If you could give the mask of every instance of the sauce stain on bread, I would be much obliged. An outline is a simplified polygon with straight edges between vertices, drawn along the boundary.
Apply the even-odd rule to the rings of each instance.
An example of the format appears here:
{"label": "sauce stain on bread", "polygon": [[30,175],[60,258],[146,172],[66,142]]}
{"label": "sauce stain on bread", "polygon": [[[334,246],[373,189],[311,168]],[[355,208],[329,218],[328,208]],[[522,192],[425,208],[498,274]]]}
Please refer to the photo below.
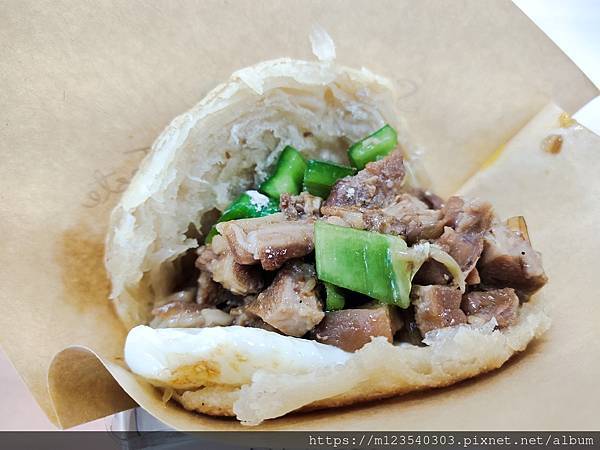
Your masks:
{"label": "sauce stain on bread", "polygon": [[104,235],[91,233],[89,228],[83,225],[78,225],[63,232],[57,244],[57,259],[62,271],[61,277],[64,288],[65,299],[70,303],[83,309],[91,305],[97,306],[102,305],[110,306],[108,299],[110,288],[110,283],[104,265]]}

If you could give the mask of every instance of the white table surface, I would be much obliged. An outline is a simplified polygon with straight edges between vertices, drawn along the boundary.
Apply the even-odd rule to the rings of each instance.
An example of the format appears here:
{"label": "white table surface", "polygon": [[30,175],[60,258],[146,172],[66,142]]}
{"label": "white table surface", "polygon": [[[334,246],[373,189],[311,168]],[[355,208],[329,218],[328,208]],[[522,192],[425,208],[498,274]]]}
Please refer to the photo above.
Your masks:
{"label": "white table surface", "polygon": [[[600,0],[514,0],[517,5],[571,58],[596,85],[600,87]],[[0,396],[3,400],[3,407],[0,413],[0,430],[51,430],[55,429],[39,408],[21,380],[2,352],[0,350]],[[574,117],[582,124],[600,135],[600,97],[597,97],[577,113]],[[104,430],[112,424],[112,418],[105,418],[75,428],[85,430]]]}
{"label": "white table surface", "polygon": [[[516,5],[526,14],[568,55],[590,79],[596,86],[600,88],[600,0],[513,0]],[[600,135],[600,97],[596,97],[578,112],[574,117],[583,125]]]}

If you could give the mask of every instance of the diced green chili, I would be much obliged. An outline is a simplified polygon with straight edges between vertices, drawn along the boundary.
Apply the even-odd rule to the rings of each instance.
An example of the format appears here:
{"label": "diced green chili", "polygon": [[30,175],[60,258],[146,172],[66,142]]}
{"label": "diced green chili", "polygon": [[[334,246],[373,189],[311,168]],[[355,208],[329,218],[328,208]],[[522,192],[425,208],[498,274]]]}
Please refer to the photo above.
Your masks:
{"label": "diced green chili", "polygon": [[[273,214],[279,211],[279,207],[278,202],[254,190],[250,190],[243,193],[232,202],[224,211],[218,221],[218,223],[239,219],[260,217]],[[205,238],[205,243],[209,244],[218,233],[214,225]]]}
{"label": "diced green chili", "polygon": [[353,174],[357,171],[353,168],[328,162],[313,160],[309,160],[305,171],[303,184],[304,190],[313,195],[316,195],[322,198],[327,198],[333,185],[340,179]]}
{"label": "diced green chili", "polygon": [[215,225],[213,225],[210,230],[207,234],[205,238],[205,244],[210,244],[215,236],[219,234],[219,233],[217,230]]}
{"label": "diced green chili", "polygon": [[396,131],[390,125],[385,126],[363,139],[353,144],[348,151],[349,158],[353,166],[361,170],[364,168],[367,163],[380,159],[388,155],[398,144]]}
{"label": "diced green chili", "polygon": [[290,146],[286,146],[280,155],[275,169],[272,175],[265,181],[261,185],[259,190],[273,199],[279,202],[280,194],[287,193],[294,195],[298,195],[301,191],[304,174],[306,167],[306,163],[302,155],[297,150]]}
{"label": "diced green chili", "polygon": [[344,308],[345,304],[345,299],[338,287],[332,284],[326,282],[324,283],[326,290],[326,298],[325,307],[326,311],[331,311],[340,310]]}
{"label": "diced green chili", "polygon": [[399,256],[407,250],[407,245],[400,237],[360,230],[329,224],[323,221],[317,221],[315,225],[315,254],[317,274],[319,279],[337,286],[367,295],[385,304],[394,304],[404,309],[410,305],[411,271],[410,263]]}

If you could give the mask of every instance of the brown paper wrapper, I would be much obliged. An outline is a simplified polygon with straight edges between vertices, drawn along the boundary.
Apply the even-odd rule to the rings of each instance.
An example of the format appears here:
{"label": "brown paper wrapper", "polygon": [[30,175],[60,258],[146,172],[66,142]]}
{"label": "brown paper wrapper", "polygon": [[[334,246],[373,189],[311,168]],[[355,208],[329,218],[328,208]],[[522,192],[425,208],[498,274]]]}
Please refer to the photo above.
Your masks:
{"label": "brown paper wrapper", "polygon": [[[273,57],[311,58],[307,35],[317,21],[329,31],[337,44],[338,62],[351,66],[364,66],[393,80],[399,92],[398,107],[425,153],[424,162],[438,192],[445,196],[455,191],[497,148],[524,125],[551,98],[568,111],[574,111],[598,93],[588,79],[512,3],[446,2],[379,2],[376,9],[368,1],[334,2],[141,2],[101,5],[30,1],[2,5],[2,77],[0,134],[6,150],[0,167],[1,199],[0,287],[3,305],[0,326],[1,345],[50,419],[60,427],[68,427],[135,406],[136,402],[167,424],[182,429],[239,430],[236,421],[193,415],[172,404],[164,405],[155,389],[131,376],[123,364],[122,351],[125,334],[107,299],[109,286],[103,267],[103,244],[108,215],[152,141],[171,118],[190,107],[236,69]],[[548,337],[502,370],[456,387],[355,408],[293,416],[264,423],[263,429],[404,429],[552,428],[590,428],[599,363],[584,349],[599,336],[591,325],[599,316],[591,301],[593,252],[599,249],[591,226],[598,217],[587,187],[597,187],[598,160],[590,150],[598,139],[581,131],[586,138],[570,151],[589,155],[596,166],[577,160],[560,184],[525,177],[518,196],[512,197],[486,178],[472,184],[509,214],[526,213],[535,246],[544,252],[551,281],[544,294],[557,308],[559,318]],[[582,237],[574,251],[556,236],[557,224],[567,213],[582,219],[571,223]],[[514,163],[509,159],[493,167],[513,180]],[[539,399],[553,399],[554,410]],[[560,224],[560,232],[569,234],[569,228]],[[564,319],[562,305],[571,305]]]}

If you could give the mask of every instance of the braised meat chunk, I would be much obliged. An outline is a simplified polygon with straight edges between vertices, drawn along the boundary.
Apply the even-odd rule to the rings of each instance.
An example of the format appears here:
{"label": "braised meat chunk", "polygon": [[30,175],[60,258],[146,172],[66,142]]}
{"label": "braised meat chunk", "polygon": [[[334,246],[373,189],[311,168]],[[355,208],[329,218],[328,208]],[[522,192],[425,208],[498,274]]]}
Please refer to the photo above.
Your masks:
{"label": "braised meat chunk", "polygon": [[478,260],[483,250],[483,236],[475,233],[459,233],[449,227],[445,227],[442,236],[435,242],[439,247],[453,257],[460,267],[463,273],[468,274],[474,269]]}
{"label": "braised meat chunk", "polygon": [[[245,298],[241,295],[235,294],[218,283],[213,281],[210,272],[201,271],[198,280],[198,287],[195,302],[205,308],[217,307],[227,312],[231,309],[243,304]],[[260,274],[260,278],[262,281],[262,274]]]}
{"label": "braised meat chunk", "polygon": [[233,319],[233,325],[256,328],[260,328],[265,330],[274,332],[281,333],[279,330],[271,326],[265,322],[258,316],[248,311],[247,307],[256,297],[250,300],[244,305],[231,309],[229,313]]}
{"label": "braised meat chunk", "polygon": [[466,200],[459,197],[451,197],[443,208],[444,220],[446,226],[442,235],[436,242],[440,247],[454,258],[466,276],[475,268],[483,250],[483,236],[491,226],[494,216],[491,204],[476,199]]}
{"label": "braised meat chunk", "polygon": [[392,203],[396,194],[400,192],[404,180],[405,172],[401,151],[396,151],[378,161],[368,163],[365,168],[353,176],[346,177],[338,181],[333,187],[328,198],[323,205],[322,212],[327,215],[334,215],[327,211],[331,208],[382,208]]}
{"label": "braised meat chunk", "polygon": [[400,315],[403,325],[398,334],[398,339],[402,342],[410,343],[411,345],[422,346],[424,345],[422,341],[422,336],[415,319],[415,310],[413,305],[408,308],[400,311]]}
{"label": "braised meat chunk", "polygon": [[[321,210],[324,215],[340,217],[347,225],[355,228],[402,236],[411,244],[421,239],[435,239],[441,235],[444,227],[444,213],[438,209],[431,209],[425,201],[410,193],[402,191],[405,172],[401,153],[397,151],[378,161],[369,164],[354,176],[346,177],[336,183]],[[430,196],[431,200],[437,203],[437,199]],[[423,194],[420,190],[414,194]]]}
{"label": "braised meat chunk", "polygon": [[424,262],[420,269],[416,272],[413,282],[417,285],[447,285],[452,280],[452,276],[444,265],[437,261],[431,259]]}
{"label": "braised meat chunk", "polygon": [[462,300],[462,308],[467,315],[468,322],[473,324],[480,325],[487,322],[493,318],[497,321],[498,327],[502,328],[510,325],[514,323],[518,315],[519,300],[514,290],[509,288],[484,291],[476,291],[465,294]]}
{"label": "braised meat chunk", "polygon": [[247,305],[246,311],[259,317],[265,322],[287,335],[299,337],[304,335],[322,320],[324,316],[323,309],[316,292],[317,282],[314,267],[310,264],[294,261],[286,264],[277,274],[272,284],[258,295],[256,299]]}
{"label": "braised meat chunk", "polygon": [[258,218],[244,219],[234,220],[227,222],[217,224],[217,230],[226,240],[236,262],[245,265],[249,265],[258,263],[258,257],[254,258],[257,252],[256,232],[262,228],[275,224],[283,223],[287,220],[282,213],[277,213]]}
{"label": "braised meat chunk", "polygon": [[274,214],[269,216],[258,218],[236,220],[219,224],[216,228],[225,238],[237,263],[244,265],[260,263],[263,269],[271,271],[280,268],[286,261],[308,255],[314,250],[313,234],[314,220],[306,220],[286,221],[283,214]]}
{"label": "braised meat chunk", "polygon": [[432,285],[434,286],[415,286],[412,291],[413,301],[415,308],[415,321],[423,337],[428,332],[432,330],[466,323],[466,317],[464,313],[460,308],[462,297],[460,290],[454,287],[442,286]]}
{"label": "braised meat chunk", "polygon": [[333,224],[360,229],[366,229],[367,226],[364,219],[364,212],[357,208],[351,207],[323,206],[321,209],[326,221]]}
{"label": "braised meat chunk", "polygon": [[412,193],[422,201],[427,204],[429,208],[437,210],[444,208],[444,200],[439,196],[427,190],[417,189],[413,189]]}
{"label": "braised meat chunk", "polygon": [[210,272],[206,271],[201,271],[199,275],[197,283],[198,285],[196,296],[196,303],[197,303],[205,307],[209,307],[217,305],[220,300],[220,295],[222,292],[223,287],[213,280]]}
{"label": "braised meat chunk", "polygon": [[477,268],[475,267],[469,273],[465,279],[466,284],[469,285],[477,285],[481,283],[481,279]]}
{"label": "braised meat chunk", "polygon": [[[255,266],[242,265],[236,262],[230,249],[224,238],[220,236],[214,236],[211,246],[203,246],[198,249],[198,257],[196,261],[196,267],[202,271],[210,273],[214,281],[219,283],[226,289],[235,294],[243,295],[260,292],[264,285],[264,281],[259,268]],[[205,277],[201,281],[206,282]]]}
{"label": "braised meat chunk", "polygon": [[526,295],[531,295],[541,288],[547,281],[541,262],[541,255],[532,248],[530,243],[521,233],[509,229],[506,225],[497,224],[484,236],[484,250],[479,266],[479,271],[482,282],[491,286],[504,287],[512,287],[516,290]]}
{"label": "braised meat chunk", "polygon": [[150,326],[154,328],[178,328],[201,327],[226,326],[231,324],[233,319],[230,315],[220,309],[212,308],[205,308],[195,303],[177,302],[173,302],[151,310],[155,318],[150,322]]}
{"label": "braised meat chunk", "polygon": [[322,343],[336,346],[346,351],[353,352],[358,350],[371,341],[373,337],[382,336],[392,343],[395,332],[400,328],[402,323],[392,307],[383,305],[373,308],[349,309],[326,312],[325,317],[313,332],[314,339]]}
{"label": "braised meat chunk", "polygon": [[279,268],[287,261],[308,255],[314,250],[314,223],[310,221],[294,221],[263,228],[257,231],[255,239],[257,243],[255,256],[257,255],[264,270],[274,270]]}
{"label": "braised meat chunk", "polygon": [[364,216],[365,228],[373,231],[377,231],[383,233],[403,236],[409,244],[415,243],[422,239],[434,239],[440,237],[444,228],[443,215],[442,211],[428,208],[427,204],[407,192],[399,195],[395,198],[394,203],[381,210],[375,211],[367,211]]}
{"label": "braised meat chunk", "polygon": [[465,199],[457,196],[453,196],[448,199],[443,209],[445,224],[451,227],[460,233],[473,233],[478,234],[485,233],[491,226],[494,216],[492,205],[488,202],[477,199]]}
{"label": "braised meat chunk", "polygon": [[285,193],[280,196],[280,208],[288,220],[295,220],[302,219],[317,218],[321,216],[320,210],[322,202],[320,197],[312,195],[307,192],[303,192],[296,196]]}

